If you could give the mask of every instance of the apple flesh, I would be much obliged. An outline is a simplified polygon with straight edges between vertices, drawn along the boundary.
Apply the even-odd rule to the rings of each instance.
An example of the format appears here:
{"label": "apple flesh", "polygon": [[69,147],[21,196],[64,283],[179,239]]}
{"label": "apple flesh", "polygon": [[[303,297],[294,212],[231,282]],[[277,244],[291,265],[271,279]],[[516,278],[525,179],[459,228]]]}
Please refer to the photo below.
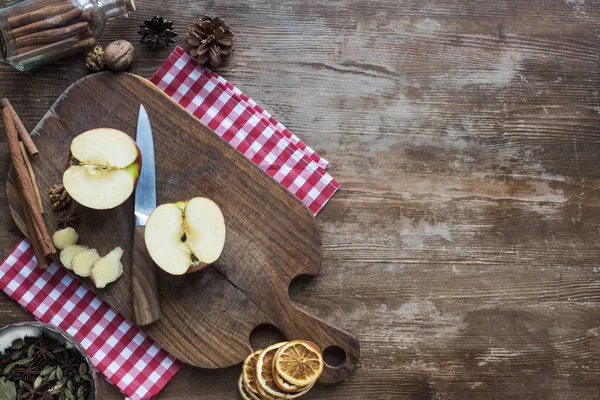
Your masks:
{"label": "apple flesh", "polygon": [[223,215],[218,205],[208,198],[198,197],[188,201],[171,204],[164,204],[156,208],[148,218],[145,230],[145,243],[150,256],[159,267],[170,274],[179,275],[199,270],[215,262],[220,256],[224,246],[226,231]]}
{"label": "apple flesh", "polygon": [[63,184],[66,190],[73,199],[83,206],[94,209],[102,210],[115,208],[126,201],[134,191],[141,169],[142,162],[140,150],[134,140],[124,132],[114,129],[103,128],[87,131],[75,137],[71,143],[69,162],[63,176]]}

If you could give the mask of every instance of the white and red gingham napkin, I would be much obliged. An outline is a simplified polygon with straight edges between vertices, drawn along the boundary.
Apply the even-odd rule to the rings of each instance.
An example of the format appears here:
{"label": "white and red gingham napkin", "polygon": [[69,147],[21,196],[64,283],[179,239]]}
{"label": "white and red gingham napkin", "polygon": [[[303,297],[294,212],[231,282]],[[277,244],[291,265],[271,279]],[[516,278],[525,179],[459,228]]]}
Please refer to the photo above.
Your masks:
{"label": "white and red gingham napkin", "polygon": [[52,263],[46,270],[38,269],[32,246],[23,238],[0,266],[0,289],[17,302],[37,319],[66,331],[82,344],[100,373],[131,399],[146,399],[155,396],[177,371],[179,367],[178,362],[149,338],[139,329],[110,307],[73,275],[56,263]]}
{"label": "white and red gingham napkin", "polygon": [[[86,350],[100,373],[131,399],[146,399],[154,397],[180,368],[179,363],[138,328],[105,303],[76,277],[54,262],[45,270],[38,269],[31,244],[23,238],[0,266],[0,289],[17,302],[37,319],[66,331],[76,338]],[[325,171],[329,163],[300,140],[242,92],[212,71],[198,65],[178,46],[151,80],[161,89],[300,199],[316,215],[341,185]]]}
{"label": "white and red gingham napkin", "polygon": [[341,185],[325,171],[328,163],[237,88],[215,73],[198,65],[181,47],[177,47],[171,55],[151,79],[151,81],[238,150],[302,201],[316,215]]}

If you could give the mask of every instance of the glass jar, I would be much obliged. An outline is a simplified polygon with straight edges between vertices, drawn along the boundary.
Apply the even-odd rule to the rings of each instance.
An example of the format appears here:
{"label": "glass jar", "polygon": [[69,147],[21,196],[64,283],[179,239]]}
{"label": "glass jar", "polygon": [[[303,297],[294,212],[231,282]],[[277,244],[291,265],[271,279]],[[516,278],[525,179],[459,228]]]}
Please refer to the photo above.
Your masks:
{"label": "glass jar", "polygon": [[57,60],[75,53],[85,51],[94,46],[97,40],[102,33],[106,22],[120,16],[129,16],[129,12],[135,10],[134,0],[19,0],[0,7],[0,51],[4,60],[19,70],[24,71],[48,62]]}

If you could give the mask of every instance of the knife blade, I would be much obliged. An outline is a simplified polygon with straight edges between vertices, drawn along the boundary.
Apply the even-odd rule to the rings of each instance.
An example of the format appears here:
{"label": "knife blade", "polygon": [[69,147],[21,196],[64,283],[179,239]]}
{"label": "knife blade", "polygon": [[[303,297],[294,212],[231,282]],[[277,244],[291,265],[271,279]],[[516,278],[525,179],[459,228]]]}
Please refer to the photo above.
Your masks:
{"label": "knife blade", "polygon": [[135,226],[145,226],[149,215],[156,207],[156,180],[155,165],[154,144],[151,125],[148,115],[143,105],[141,105],[139,113],[136,140],[142,155],[142,167],[135,193],[135,206],[134,210],[135,220]]}
{"label": "knife blade", "polygon": [[145,246],[144,233],[144,228],[150,214],[156,207],[156,181],[154,143],[149,117],[143,105],[141,105],[139,113],[136,140],[142,156],[142,166],[135,193],[134,218],[135,225],[134,230],[132,261],[132,291],[136,323],[141,326],[148,325],[160,319],[161,313],[156,274],[156,267]]}

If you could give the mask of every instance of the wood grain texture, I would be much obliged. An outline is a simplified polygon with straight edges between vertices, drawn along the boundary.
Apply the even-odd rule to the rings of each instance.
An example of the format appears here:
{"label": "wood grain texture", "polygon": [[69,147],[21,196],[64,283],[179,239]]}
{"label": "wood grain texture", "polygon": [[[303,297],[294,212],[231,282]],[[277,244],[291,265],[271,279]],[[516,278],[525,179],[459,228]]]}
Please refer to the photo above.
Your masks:
{"label": "wood grain texture", "polygon": [[161,316],[161,311],[157,277],[156,266],[149,254],[145,244],[144,234],[145,226],[136,226],[134,229],[134,234],[132,252],[131,273],[132,297],[134,313],[134,321],[139,326],[144,326],[149,325],[159,320]]}
{"label": "wood grain texture", "polygon": [[[249,336],[257,325],[267,323],[277,326],[289,340],[302,339],[313,341],[323,350],[335,345],[346,352],[345,362],[337,368],[327,366],[320,377],[323,382],[333,383],[344,379],[356,366],[359,355],[358,341],[353,337],[314,318],[294,305],[286,292],[291,280],[300,275],[317,275],[321,261],[321,241],[312,214],[299,200],[148,81],[132,74],[99,73],[79,80],[63,93],[32,133],[34,143],[43,155],[37,158],[33,168],[40,186],[45,191],[61,180],[64,169],[69,159],[71,142],[79,133],[102,127],[119,129],[135,137],[140,103],[145,106],[152,122],[156,160],[157,204],[172,203],[196,197],[208,197],[219,205],[226,221],[227,235],[224,249],[218,261],[204,270],[179,276],[158,273],[158,296],[149,279],[158,269],[146,253],[142,227],[134,228],[132,197],[123,205],[108,211],[92,210],[76,205],[75,209],[81,220],[78,243],[90,246],[103,255],[119,245],[125,250],[123,276],[106,290],[97,290],[100,296],[128,318],[139,317],[146,332],[177,358],[191,365],[206,368],[223,368],[242,362],[251,351]],[[16,200],[20,192],[12,173],[8,185],[8,197],[15,221],[23,232],[27,231],[21,203]],[[49,228],[57,231],[60,214],[54,213],[47,198],[44,207]],[[143,297],[141,304],[135,304],[132,294]],[[160,297],[159,304],[150,305]]]}
{"label": "wood grain texture", "polygon": [[[600,295],[599,256],[600,205],[599,68],[600,3],[592,0],[487,1],[471,0],[282,1],[268,0],[173,1],[166,12],[163,1],[144,0],[130,20],[112,21],[101,43],[126,38],[136,45],[135,73],[149,78],[169,53],[153,54],[137,43],[137,24],[156,13],[174,19],[183,46],[186,25],[202,14],[222,15],[237,32],[237,51],[220,74],[239,87],[333,164],[330,171],[343,186],[316,219],[323,243],[322,267],[318,278],[295,280],[289,291],[294,302],[330,323],[356,333],[361,342],[361,359],[353,375],[338,385],[318,385],[305,399],[552,399],[595,399],[600,391]],[[24,75],[0,65],[0,94],[9,96],[29,130],[34,127],[55,100],[73,81],[85,75],[82,58],[73,58]],[[182,369],[159,397],[166,399],[235,399],[239,366],[222,370]],[[0,206],[0,249],[7,253],[19,237],[6,209]],[[0,322],[27,320],[27,315],[5,296],[0,298]],[[111,386],[100,385],[101,399],[121,398]],[[0,171],[7,171],[6,145],[0,146]],[[252,343],[259,346],[273,340],[269,334]],[[7,201],[0,189],[0,204]]]}

